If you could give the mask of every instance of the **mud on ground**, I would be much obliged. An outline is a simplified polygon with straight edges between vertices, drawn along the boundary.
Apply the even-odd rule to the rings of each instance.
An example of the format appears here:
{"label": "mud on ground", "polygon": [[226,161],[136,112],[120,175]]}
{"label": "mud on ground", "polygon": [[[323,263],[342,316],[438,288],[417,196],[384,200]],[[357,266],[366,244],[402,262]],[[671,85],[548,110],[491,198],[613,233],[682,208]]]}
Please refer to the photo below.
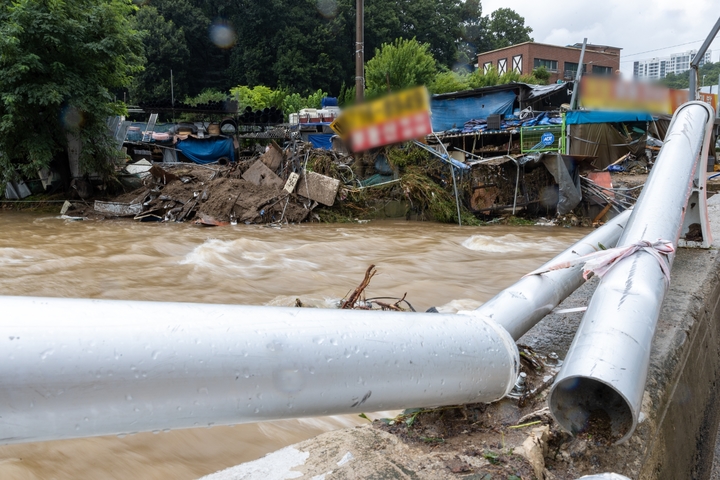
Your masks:
{"label": "mud on ground", "polygon": [[527,374],[525,392],[492,404],[478,404],[432,409],[410,409],[395,418],[374,421],[372,426],[395,436],[403,443],[423,451],[427,469],[440,458],[444,459],[444,472],[458,478],[514,480],[518,479],[575,480],[583,475],[605,472],[628,473],[628,446],[612,446],[614,441],[601,418],[590,419],[587,429],[574,437],[561,429],[551,416],[547,407],[546,396],[559,367],[544,364],[545,357],[527,348],[521,348],[522,370]]}

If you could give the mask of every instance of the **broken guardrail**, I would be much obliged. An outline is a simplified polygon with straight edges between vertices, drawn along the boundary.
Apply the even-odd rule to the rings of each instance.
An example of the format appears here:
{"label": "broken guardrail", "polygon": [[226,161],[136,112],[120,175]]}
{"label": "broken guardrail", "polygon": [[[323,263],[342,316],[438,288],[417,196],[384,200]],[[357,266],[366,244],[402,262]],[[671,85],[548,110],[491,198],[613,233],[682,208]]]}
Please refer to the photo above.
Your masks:
{"label": "broken guardrail", "polygon": [[512,338],[497,324],[462,315],[149,302],[21,297],[0,297],[3,320],[0,329],[0,444],[229,424],[267,420],[393,409],[422,405],[443,405],[495,401],[512,390],[519,371],[519,354]]}
{"label": "broken guardrail", "polygon": [[[476,316],[494,321],[507,330],[516,341],[585,282],[581,264],[567,269],[551,271],[541,275],[528,275],[510,287],[504,290],[471,313]],[[540,271],[551,265],[572,261],[581,256],[598,251],[606,246],[613,246],[617,243],[630,216],[631,210],[626,210],[619,215],[572,246],[538,269]]]}
{"label": "broken guardrail", "polygon": [[[519,355],[514,341],[582,283],[581,271],[569,269],[523,279],[477,312],[488,316],[435,314],[76,299],[20,297],[0,297],[0,352],[0,444],[172,429],[344,413],[494,401],[508,394],[518,377]],[[566,250],[554,260],[572,258],[602,244],[613,247],[628,215],[618,217]]]}
{"label": "broken guardrail", "polygon": [[[602,279],[594,294],[549,396],[551,413],[560,425],[574,433],[585,430],[589,422],[610,419],[611,437],[619,443],[629,439],[637,426],[649,365],[651,345],[663,301],[669,285],[669,273],[674,257],[674,252],[662,260],[642,250],[617,262]],[[703,187],[708,148],[714,113],[710,106],[701,102],[689,102],[680,107],[675,113],[656,163],[636,204],[627,226],[618,243],[619,247],[634,245],[642,241],[655,242],[662,239],[677,246],[680,235],[688,231],[688,217],[696,218],[702,228],[703,244],[708,247],[711,241],[707,220],[706,194]]]}

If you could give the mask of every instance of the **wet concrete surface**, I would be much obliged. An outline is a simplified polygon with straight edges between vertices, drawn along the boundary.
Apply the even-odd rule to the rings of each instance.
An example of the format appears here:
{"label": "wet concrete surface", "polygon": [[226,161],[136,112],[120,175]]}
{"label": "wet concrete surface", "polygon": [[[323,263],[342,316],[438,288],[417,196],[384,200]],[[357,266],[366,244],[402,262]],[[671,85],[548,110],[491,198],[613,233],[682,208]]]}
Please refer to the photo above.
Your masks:
{"label": "wet concrete surface", "polygon": [[[718,349],[720,338],[718,301],[720,297],[719,257],[720,237],[720,194],[709,200],[709,215],[715,239],[711,250],[679,248],[674,264],[670,288],[664,301],[654,338],[640,424],[628,444],[610,448],[605,454],[624,459],[626,467],[617,472],[642,479],[719,478],[711,475],[714,451],[720,451],[720,446],[714,448],[718,422],[715,386],[719,377]],[[583,313],[560,314],[549,315],[518,341],[541,351],[555,350],[562,358],[567,351]],[[584,306],[588,304],[597,284],[596,280],[587,283],[567,299],[558,309]]]}

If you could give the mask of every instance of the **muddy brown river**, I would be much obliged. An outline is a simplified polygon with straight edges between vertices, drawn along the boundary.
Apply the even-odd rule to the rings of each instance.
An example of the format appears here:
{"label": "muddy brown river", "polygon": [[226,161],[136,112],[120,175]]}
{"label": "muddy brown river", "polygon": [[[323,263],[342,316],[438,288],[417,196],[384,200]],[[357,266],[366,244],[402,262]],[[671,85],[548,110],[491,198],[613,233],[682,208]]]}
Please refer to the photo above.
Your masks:
{"label": "muddy brown river", "polygon": [[[48,215],[0,212],[0,294],[67,297],[293,306],[297,298],[309,306],[330,307],[356,287],[370,264],[376,264],[378,272],[367,290],[367,296],[403,296],[420,312],[434,305],[447,312],[476,307],[583,236],[587,230],[552,227],[461,227],[431,223],[390,221],[361,224],[287,226],[279,229],[256,226],[203,228],[180,224],[152,224],[128,222],[71,222]],[[0,479],[193,479],[259,457],[271,451],[330,430],[366,422],[356,416],[337,416],[153,433],[142,433],[121,438],[114,436],[0,446]],[[368,414],[373,419],[383,414]]]}

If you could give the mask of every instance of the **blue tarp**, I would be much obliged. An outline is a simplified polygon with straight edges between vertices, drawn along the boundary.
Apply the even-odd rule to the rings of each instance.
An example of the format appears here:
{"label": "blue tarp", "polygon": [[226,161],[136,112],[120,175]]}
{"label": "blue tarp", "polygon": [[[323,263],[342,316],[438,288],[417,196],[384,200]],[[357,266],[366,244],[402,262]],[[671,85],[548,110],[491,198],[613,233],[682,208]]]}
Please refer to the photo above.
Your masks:
{"label": "blue tarp", "polygon": [[512,115],[516,95],[511,91],[501,91],[480,96],[439,100],[431,98],[432,123],[433,131],[438,132],[462,127],[469,119],[486,119],[489,114],[497,114]]}
{"label": "blue tarp", "polygon": [[235,163],[235,157],[233,141],[229,138],[219,137],[214,137],[203,139],[198,139],[190,137],[185,140],[178,141],[176,147],[185,156],[192,161],[199,164],[206,164],[215,162],[222,157],[226,157]]}
{"label": "blue tarp", "polygon": [[334,135],[332,134],[308,134],[308,139],[314,148],[318,148],[322,149],[331,150],[332,144],[331,140]]}
{"label": "blue tarp", "polygon": [[650,114],[642,112],[622,112],[600,111],[570,111],[566,113],[566,123],[570,125],[582,124],[605,123],[628,122],[640,122],[653,121],[653,118]]}

